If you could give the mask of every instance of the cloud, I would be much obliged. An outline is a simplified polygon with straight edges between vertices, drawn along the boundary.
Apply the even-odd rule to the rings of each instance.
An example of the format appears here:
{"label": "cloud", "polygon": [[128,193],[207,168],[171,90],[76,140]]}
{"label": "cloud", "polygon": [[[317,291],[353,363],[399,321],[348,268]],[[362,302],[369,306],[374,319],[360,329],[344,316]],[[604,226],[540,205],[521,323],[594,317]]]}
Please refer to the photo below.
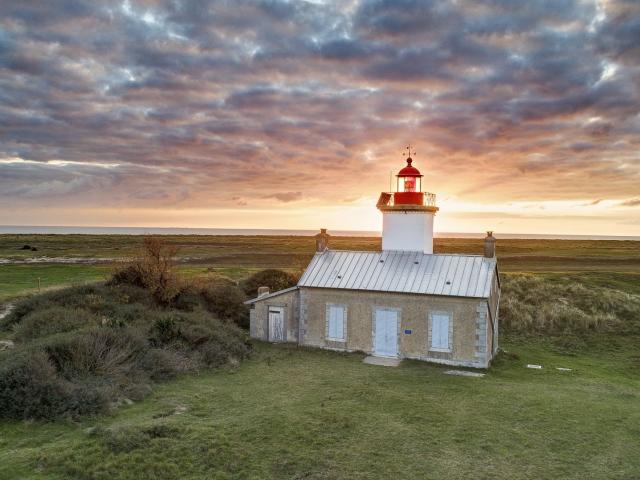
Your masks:
{"label": "cloud", "polygon": [[635,199],[631,199],[621,202],[620,205],[628,207],[631,207],[640,206],[640,198],[633,198]]}
{"label": "cloud", "polygon": [[[613,0],[600,5],[576,0],[532,1],[516,7],[512,2],[385,0],[310,2],[240,0],[232,2],[164,1],[95,2],[63,0],[59,2],[2,2],[0,8],[0,203],[46,207],[52,205],[210,208],[215,206],[264,208],[298,200],[337,205],[345,199],[368,198],[386,187],[390,172],[402,164],[401,149],[410,141],[417,143],[416,165],[425,172],[424,186],[443,195],[464,196],[471,201],[490,201],[606,198],[624,203],[635,195],[640,178],[638,34],[640,13],[636,2]],[[14,157],[22,163],[1,163]]]}
{"label": "cloud", "polygon": [[263,196],[262,198],[269,199],[275,199],[281,202],[287,203],[297,201],[303,197],[302,192],[278,192]]}

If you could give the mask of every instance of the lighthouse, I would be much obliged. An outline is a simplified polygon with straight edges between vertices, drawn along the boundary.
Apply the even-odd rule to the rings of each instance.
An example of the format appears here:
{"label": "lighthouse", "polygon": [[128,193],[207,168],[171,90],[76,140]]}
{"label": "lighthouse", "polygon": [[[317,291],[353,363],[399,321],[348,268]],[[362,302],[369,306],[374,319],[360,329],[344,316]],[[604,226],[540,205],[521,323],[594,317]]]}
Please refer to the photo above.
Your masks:
{"label": "lighthouse", "polygon": [[422,175],[418,169],[412,165],[413,161],[410,150],[406,160],[407,164],[396,174],[396,192],[382,192],[377,203],[377,208],[383,213],[382,251],[400,251],[421,252],[427,254],[433,254],[433,229],[434,217],[438,209],[435,204],[435,194],[422,191]]}
{"label": "lighthouse", "polygon": [[382,251],[356,251],[331,248],[331,237],[324,228],[315,236],[316,252],[296,285],[269,294],[268,287],[259,288],[257,297],[245,302],[250,308],[250,337],[271,342],[290,342],[305,346],[347,352],[360,351],[386,360],[365,359],[365,363],[394,364],[405,358],[427,361],[453,366],[487,368],[498,351],[500,280],[495,252],[495,239],[489,231],[485,243],[484,255],[433,253],[433,221],[437,211],[435,195],[422,191],[423,174],[413,165],[410,148],[405,165],[395,176],[395,186],[380,194],[377,206],[383,217]]}

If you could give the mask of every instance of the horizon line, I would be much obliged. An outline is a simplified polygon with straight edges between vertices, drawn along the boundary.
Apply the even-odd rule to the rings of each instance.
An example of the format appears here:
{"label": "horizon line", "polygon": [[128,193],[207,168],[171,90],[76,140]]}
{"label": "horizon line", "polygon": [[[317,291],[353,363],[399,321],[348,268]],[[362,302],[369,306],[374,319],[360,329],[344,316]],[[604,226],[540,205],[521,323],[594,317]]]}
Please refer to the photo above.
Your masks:
{"label": "horizon line", "polygon": [[[14,234],[18,235],[27,234],[65,234],[88,235],[94,234],[133,235],[155,234],[162,235],[214,235],[221,236],[225,235],[270,236],[309,236],[319,231],[319,229],[266,228],[200,227],[155,227],[115,226],[84,226],[62,225],[0,225],[0,234]],[[640,236],[632,235],[561,234],[557,233],[548,234],[508,232],[501,233],[494,230],[494,235],[501,236],[506,239],[554,239],[569,240],[573,239],[594,240],[640,240]],[[380,237],[382,232],[378,230],[350,230],[336,229],[328,233],[337,236],[357,236]],[[475,238],[486,235],[486,232],[454,232],[434,231],[434,238]],[[65,232],[60,230],[77,230],[74,232]],[[102,232],[90,230],[104,230]],[[217,234],[213,232],[222,232]]]}

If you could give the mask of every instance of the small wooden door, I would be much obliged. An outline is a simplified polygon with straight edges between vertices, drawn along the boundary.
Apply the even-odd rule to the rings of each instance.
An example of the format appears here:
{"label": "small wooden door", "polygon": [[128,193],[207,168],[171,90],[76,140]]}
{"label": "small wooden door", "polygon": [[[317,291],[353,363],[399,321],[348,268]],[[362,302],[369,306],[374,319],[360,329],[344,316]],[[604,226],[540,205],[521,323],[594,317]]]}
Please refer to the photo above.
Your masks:
{"label": "small wooden door", "polygon": [[374,348],[374,354],[378,356],[393,357],[398,357],[398,312],[393,310],[379,309],[375,311],[375,325]]}
{"label": "small wooden door", "polygon": [[269,341],[274,342],[280,342],[284,341],[284,313],[283,308],[275,307],[269,307],[268,316],[268,333]]}

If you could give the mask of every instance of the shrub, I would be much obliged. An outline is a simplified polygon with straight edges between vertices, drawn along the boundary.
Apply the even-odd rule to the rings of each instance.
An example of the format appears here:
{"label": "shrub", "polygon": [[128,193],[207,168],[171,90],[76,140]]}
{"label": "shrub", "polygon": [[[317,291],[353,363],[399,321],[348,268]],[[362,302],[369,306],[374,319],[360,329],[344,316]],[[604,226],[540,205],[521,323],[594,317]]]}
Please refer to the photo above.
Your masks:
{"label": "shrub", "polygon": [[68,416],[73,417],[106,411],[131,399],[141,399],[150,392],[153,384],[186,371],[238,362],[248,355],[249,349],[246,333],[233,323],[244,314],[243,293],[234,285],[220,284],[203,291],[200,285],[181,290],[185,296],[170,305],[184,305],[185,311],[159,305],[149,290],[132,285],[112,283],[78,287],[37,295],[18,303],[5,327],[11,325],[18,341],[10,354],[0,356],[0,417],[50,419]]}
{"label": "shrub", "polygon": [[109,283],[113,285],[124,284],[140,287],[145,287],[142,272],[137,263],[130,263],[116,268],[112,274]]}
{"label": "shrub", "polygon": [[553,282],[542,277],[519,275],[510,275],[503,278],[502,298],[500,308],[501,331],[522,334],[582,334],[590,332],[601,332],[636,333],[640,332],[640,296],[632,295],[616,290],[607,288],[588,286],[572,280],[565,282]]}
{"label": "shrub", "polygon": [[288,288],[296,285],[298,280],[296,276],[284,271],[275,269],[266,269],[254,274],[242,282],[241,286],[246,295],[253,297],[257,296],[258,288],[262,286],[268,286],[271,292]]}
{"label": "shrub", "polygon": [[44,309],[56,306],[55,302],[52,301],[52,292],[50,292],[27,298],[16,303],[12,311],[0,321],[0,328],[5,330],[18,323],[27,315],[33,311],[36,310]]}
{"label": "shrub", "polygon": [[96,389],[88,389],[82,385],[75,385],[58,377],[54,366],[44,351],[36,350],[12,356],[0,365],[0,416],[7,418],[22,419],[53,419],[63,415],[72,416],[98,412],[104,410],[107,404],[107,398],[103,391]]}
{"label": "shrub", "polygon": [[149,236],[144,238],[141,252],[131,263],[116,269],[110,280],[110,284],[126,284],[143,287],[149,290],[157,301],[164,305],[169,304],[178,294],[180,290],[180,283],[174,270],[174,258],[177,252],[177,248],[158,237]]}
{"label": "shrub", "polygon": [[202,290],[202,296],[204,297],[206,308],[220,319],[231,321],[244,328],[248,328],[249,324],[249,310],[244,303],[245,297],[241,289],[232,285],[215,285]]}
{"label": "shrub", "polygon": [[170,349],[154,348],[150,348],[143,356],[140,363],[141,368],[147,373],[152,380],[157,381],[173,378],[180,372],[190,370],[191,364],[188,357]]}
{"label": "shrub", "polygon": [[134,369],[136,361],[142,356],[146,346],[145,339],[135,331],[106,328],[97,328],[81,334],[55,339],[45,347],[48,354],[60,375],[67,379],[82,378],[89,376],[105,376],[117,380],[125,380]]}
{"label": "shrub", "polygon": [[62,384],[55,376],[55,370],[48,358],[43,352],[34,352],[28,355],[12,356],[0,366],[0,414],[4,417],[19,419],[36,418],[54,418],[62,409],[61,402],[68,394],[68,387]]}
{"label": "shrub", "polygon": [[40,310],[33,311],[23,317],[22,321],[15,326],[15,340],[22,342],[52,334],[66,332],[91,325],[95,326],[98,322],[97,318],[93,315],[85,310],[60,307],[53,307]]}
{"label": "shrub", "polygon": [[181,323],[181,319],[180,315],[171,314],[167,315],[164,315],[155,320],[151,328],[149,337],[153,345],[160,346],[169,344],[181,339],[182,338],[179,325]]}
{"label": "shrub", "polygon": [[61,307],[99,311],[103,306],[105,300],[105,296],[112,296],[111,291],[106,289],[102,284],[94,284],[73,287],[47,292],[32,296],[17,302],[14,309],[4,319],[0,320],[0,329],[6,329],[19,322],[27,315],[32,312],[55,307]]}
{"label": "shrub", "polygon": [[177,309],[187,311],[194,311],[202,305],[202,298],[201,289],[197,288],[197,286],[190,284],[182,286],[173,301],[171,306]]}

